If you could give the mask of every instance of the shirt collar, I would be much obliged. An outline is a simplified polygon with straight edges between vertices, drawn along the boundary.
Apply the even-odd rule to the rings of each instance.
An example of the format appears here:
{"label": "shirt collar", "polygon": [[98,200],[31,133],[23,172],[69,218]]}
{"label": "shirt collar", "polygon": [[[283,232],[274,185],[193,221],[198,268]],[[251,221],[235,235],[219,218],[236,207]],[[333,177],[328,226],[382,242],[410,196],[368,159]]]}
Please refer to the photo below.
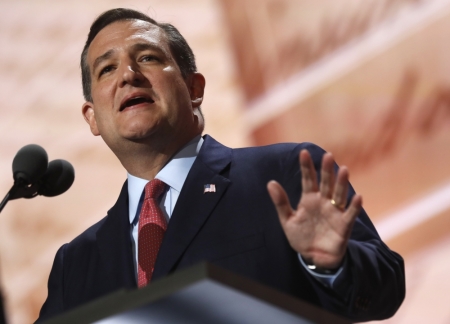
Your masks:
{"label": "shirt collar", "polygon": [[[199,135],[188,143],[169,160],[169,161],[158,173],[155,178],[159,179],[168,185],[172,189],[180,192],[191,168],[203,143],[203,138]],[[135,217],[139,202],[145,186],[149,181],[145,179],[139,178],[128,173],[127,172],[128,185],[129,207],[129,219],[131,224]]]}

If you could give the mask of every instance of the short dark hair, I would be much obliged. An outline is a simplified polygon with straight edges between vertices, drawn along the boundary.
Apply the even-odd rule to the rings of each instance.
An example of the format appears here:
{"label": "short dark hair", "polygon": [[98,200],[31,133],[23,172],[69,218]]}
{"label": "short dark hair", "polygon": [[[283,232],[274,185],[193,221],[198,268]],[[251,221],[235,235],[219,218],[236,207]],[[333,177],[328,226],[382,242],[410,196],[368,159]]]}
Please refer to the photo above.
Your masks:
{"label": "short dark hair", "polygon": [[145,14],[131,9],[121,8],[115,8],[107,11],[103,13],[95,20],[91,26],[89,34],[81,55],[81,66],[83,93],[85,100],[92,102],[91,87],[92,83],[89,66],[87,62],[87,55],[90,44],[96,36],[102,29],[111,24],[118,21],[136,19],[146,21],[163,29],[167,38],[169,47],[174,58],[184,78],[197,71],[194,54],[192,50],[185,39],[175,27],[168,23],[159,23]]}

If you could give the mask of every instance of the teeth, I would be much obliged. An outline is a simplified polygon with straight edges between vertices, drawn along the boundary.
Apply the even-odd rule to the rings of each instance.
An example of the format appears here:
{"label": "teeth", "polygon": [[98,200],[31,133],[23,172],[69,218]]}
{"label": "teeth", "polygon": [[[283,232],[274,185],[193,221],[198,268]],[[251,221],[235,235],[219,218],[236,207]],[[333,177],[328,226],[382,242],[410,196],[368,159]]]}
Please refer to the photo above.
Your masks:
{"label": "teeth", "polygon": [[121,108],[121,110],[122,110],[127,107],[144,102],[146,102],[153,103],[154,101],[150,98],[141,96],[137,96],[129,99],[125,102]]}

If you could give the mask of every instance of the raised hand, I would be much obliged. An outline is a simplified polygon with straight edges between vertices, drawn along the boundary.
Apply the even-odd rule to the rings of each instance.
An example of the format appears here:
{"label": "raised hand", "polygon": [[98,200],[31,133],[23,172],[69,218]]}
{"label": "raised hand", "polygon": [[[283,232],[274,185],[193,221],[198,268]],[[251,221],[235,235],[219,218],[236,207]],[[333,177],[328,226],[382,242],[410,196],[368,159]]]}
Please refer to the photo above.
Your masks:
{"label": "raised hand", "polygon": [[313,162],[308,150],[302,150],[299,155],[302,178],[302,191],[301,198],[296,210],[292,209],[286,192],[278,182],[270,181],[267,186],[270,195],[277,210],[280,221],[287,238],[292,248],[299,253],[308,263],[324,269],[335,269],[339,267],[343,260],[351,231],[355,220],[362,206],[362,197],[355,194],[346,209],[348,186],[348,171],[346,167],[341,167],[336,176],[333,168],[334,160],[330,152],[325,154],[322,159],[321,180],[319,186]]}

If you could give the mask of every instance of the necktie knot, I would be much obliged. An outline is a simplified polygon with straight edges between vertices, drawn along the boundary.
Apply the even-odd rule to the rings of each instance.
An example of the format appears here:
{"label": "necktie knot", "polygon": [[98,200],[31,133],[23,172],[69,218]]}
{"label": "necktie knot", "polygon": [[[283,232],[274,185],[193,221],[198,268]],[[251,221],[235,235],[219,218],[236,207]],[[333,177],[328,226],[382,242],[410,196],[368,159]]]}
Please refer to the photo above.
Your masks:
{"label": "necktie knot", "polygon": [[158,199],[163,193],[165,189],[165,184],[164,182],[156,178],[147,183],[145,187],[145,199]]}

